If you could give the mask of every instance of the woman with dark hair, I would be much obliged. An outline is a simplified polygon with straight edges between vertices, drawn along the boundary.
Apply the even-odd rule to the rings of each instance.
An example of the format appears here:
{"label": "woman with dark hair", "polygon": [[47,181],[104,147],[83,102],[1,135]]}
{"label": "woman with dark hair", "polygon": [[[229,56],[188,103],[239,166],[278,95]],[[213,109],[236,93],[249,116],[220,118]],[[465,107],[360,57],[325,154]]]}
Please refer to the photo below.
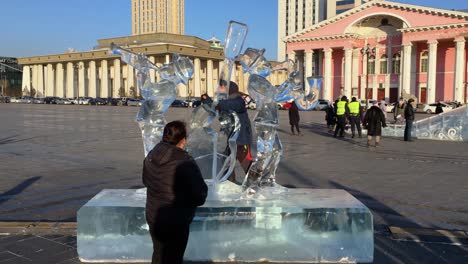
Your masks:
{"label": "woman with dark hair", "polygon": [[203,179],[199,168],[194,160],[185,150],[187,134],[185,124],[180,121],[174,121],[167,124],[164,129],[162,141],[151,150],[145,159],[143,165],[143,183],[147,188],[146,217],[153,243],[153,249],[152,264],[182,264],[189,235],[189,228],[194,216],[196,207],[204,204],[207,194],[207,186]]}
{"label": "woman with dark hair", "polygon": [[[216,108],[218,110],[221,112],[235,112],[239,118],[240,124],[240,130],[239,135],[236,142],[237,144],[237,154],[236,158],[240,163],[246,174],[249,169],[252,162],[252,158],[250,153],[250,149],[252,140],[252,130],[250,120],[245,104],[244,100],[239,92],[238,85],[234,82],[230,81],[228,93],[229,94],[228,99],[224,100],[220,100]],[[220,83],[220,90],[226,90],[227,81],[221,80]],[[235,174],[233,173],[229,179],[235,183]]]}
{"label": "woman with dark hair", "polygon": [[297,131],[297,135],[299,136],[303,136],[302,135],[299,128],[299,123],[300,119],[299,110],[297,106],[295,101],[294,100],[291,104],[291,106],[289,109],[289,120],[291,127],[291,134],[294,135],[295,135],[294,128],[295,127]]}

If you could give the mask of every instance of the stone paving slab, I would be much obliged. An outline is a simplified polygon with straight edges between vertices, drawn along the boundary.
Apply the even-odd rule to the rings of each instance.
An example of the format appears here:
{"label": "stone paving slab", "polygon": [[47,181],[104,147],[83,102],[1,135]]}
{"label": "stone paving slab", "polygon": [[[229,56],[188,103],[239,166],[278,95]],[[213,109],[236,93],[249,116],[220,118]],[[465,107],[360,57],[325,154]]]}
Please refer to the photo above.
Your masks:
{"label": "stone paving slab", "polygon": [[[13,236],[0,236],[0,263],[3,264],[48,264],[61,263],[59,264],[81,263],[78,258],[75,244],[69,242],[76,241],[76,236],[52,236],[24,235],[15,235]],[[375,239],[374,263],[379,264],[384,264],[403,263],[408,264],[415,263],[433,263],[462,264],[468,262],[468,246],[463,246],[438,243],[418,243],[410,241],[404,241],[392,238],[391,236],[376,234]],[[211,262],[185,262],[193,264],[211,264]],[[243,262],[229,262],[235,264],[243,264]],[[260,264],[265,262],[257,262]]]}

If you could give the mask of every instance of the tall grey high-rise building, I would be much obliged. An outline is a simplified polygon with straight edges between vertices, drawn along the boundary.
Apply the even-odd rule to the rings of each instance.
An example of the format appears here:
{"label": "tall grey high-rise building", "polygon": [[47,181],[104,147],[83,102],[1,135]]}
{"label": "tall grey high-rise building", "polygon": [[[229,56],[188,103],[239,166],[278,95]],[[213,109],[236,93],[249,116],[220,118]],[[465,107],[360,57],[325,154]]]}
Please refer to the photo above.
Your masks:
{"label": "tall grey high-rise building", "polygon": [[278,0],[278,60],[281,61],[285,59],[286,55],[286,46],[282,39],[288,36],[300,31],[329,18],[353,8],[367,1],[368,0]]}
{"label": "tall grey high-rise building", "polygon": [[132,35],[148,34],[153,33],[161,33],[184,34],[184,0],[132,0]]}

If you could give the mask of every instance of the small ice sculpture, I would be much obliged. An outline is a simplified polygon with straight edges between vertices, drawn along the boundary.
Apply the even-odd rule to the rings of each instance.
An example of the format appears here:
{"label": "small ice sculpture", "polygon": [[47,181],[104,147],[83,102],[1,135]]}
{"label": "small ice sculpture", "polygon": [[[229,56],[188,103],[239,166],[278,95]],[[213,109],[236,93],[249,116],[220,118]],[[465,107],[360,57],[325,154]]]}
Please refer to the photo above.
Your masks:
{"label": "small ice sculpture", "polygon": [[[225,181],[233,171],[235,164],[237,147],[236,142],[240,128],[239,119],[235,113],[217,113],[215,108],[219,101],[228,98],[229,81],[235,64],[235,60],[241,52],[249,28],[244,24],[235,21],[231,21],[228,28],[226,38],[224,50],[225,58],[224,63],[221,69],[219,80],[227,83],[227,89],[221,89],[221,85],[219,85],[212,104],[203,104],[195,109],[192,114],[191,127],[191,133],[187,144],[189,153],[194,157],[202,172],[204,178],[209,179],[208,183],[210,187],[209,199],[217,199],[218,188],[217,187],[218,183]],[[219,127],[213,128],[214,124]],[[221,133],[217,133],[218,129]],[[215,124],[216,121],[220,122]]]}
{"label": "small ice sculpture", "polygon": [[[185,57],[181,57],[177,54],[173,55],[172,62],[159,67],[155,65],[142,53],[136,53],[118,46],[112,42],[110,48],[111,50],[110,55],[117,55],[121,56],[121,60],[134,67],[137,72],[138,86],[141,94],[144,99],[136,118],[142,133],[144,146],[145,156],[152,150],[155,145],[161,141],[163,130],[166,122],[164,114],[175,99],[177,95],[177,86],[180,82],[186,85],[193,73],[193,65],[189,58]],[[150,74],[150,70],[155,70],[159,75],[162,80],[156,83],[151,82]]]}
{"label": "small ice sculpture", "polygon": [[[279,187],[275,182],[275,174],[282,152],[282,145],[277,133],[278,123],[278,116],[277,103],[282,102],[301,99],[304,105],[311,105],[316,104],[318,97],[318,87],[311,85],[311,89],[307,92],[302,88],[300,75],[293,61],[288,60],[274,67],[263,57],[264,50],[248,48],[240,58],[244,71],[250,73],[248,84],[249,94],[254,97],[257,103],[258,113],[254,119],[257,138],[257,153],[249,171],[246,176],[243,183],[243,189],[252,194],[262,187],[271,186]],[[276,70],[288,70],[288,79],[278,87],[274,86],[265,78]],[[310,83],[313,78],[308,78]],[[276,188],[275,190],[280,190],[283,188]]]}

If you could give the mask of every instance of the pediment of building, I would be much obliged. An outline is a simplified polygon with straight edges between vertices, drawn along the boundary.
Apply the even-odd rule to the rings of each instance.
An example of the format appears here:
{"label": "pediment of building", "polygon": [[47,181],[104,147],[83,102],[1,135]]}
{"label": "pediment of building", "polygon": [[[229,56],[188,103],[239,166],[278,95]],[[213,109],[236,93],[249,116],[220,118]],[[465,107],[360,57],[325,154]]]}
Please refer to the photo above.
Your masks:
{"label": "pediment of building", "polygon": [[393,2],[376,0],[364,4],[318,24],[285,38],[285,42],[297,42],[303,40],[309,40],[329,36],[341,37],[345,36],[370,37],[376,37],[402,34],[406,29],[417,28],[428,28],[449,25],[464,24],[468,23],[468,13],[413,5],[404,4]]}

